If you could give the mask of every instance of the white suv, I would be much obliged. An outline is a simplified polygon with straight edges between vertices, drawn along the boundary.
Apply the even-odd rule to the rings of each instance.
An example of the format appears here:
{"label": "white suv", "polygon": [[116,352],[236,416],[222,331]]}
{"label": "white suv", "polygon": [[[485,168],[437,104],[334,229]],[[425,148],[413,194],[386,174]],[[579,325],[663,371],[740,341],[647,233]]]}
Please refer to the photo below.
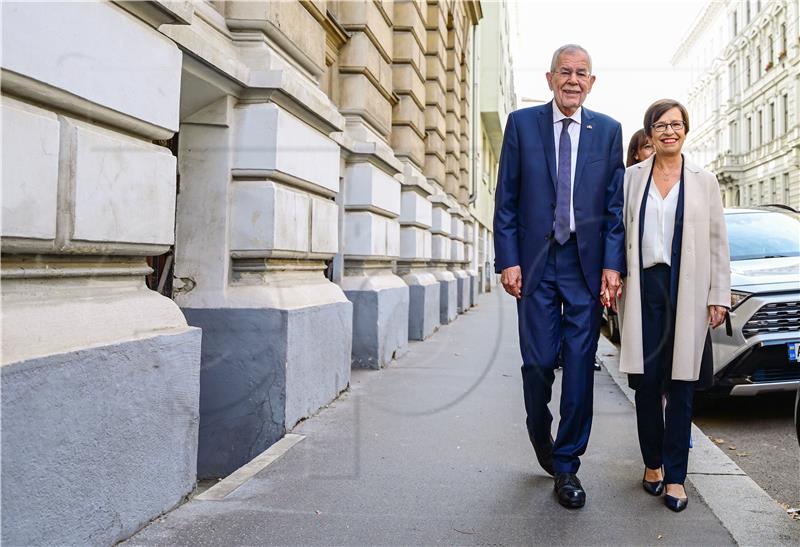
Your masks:
{"label": "white suv", "polygon": [[731,259],[731,316],[733,336],[727,336],[724,328],[712,329],[712,340],[714,360],[714,391],[728,392],[732,395],[751,395],[774,391],[795,391],[800,385],[800,214],[785,207],[768,206],[762,207],[725,209]]}

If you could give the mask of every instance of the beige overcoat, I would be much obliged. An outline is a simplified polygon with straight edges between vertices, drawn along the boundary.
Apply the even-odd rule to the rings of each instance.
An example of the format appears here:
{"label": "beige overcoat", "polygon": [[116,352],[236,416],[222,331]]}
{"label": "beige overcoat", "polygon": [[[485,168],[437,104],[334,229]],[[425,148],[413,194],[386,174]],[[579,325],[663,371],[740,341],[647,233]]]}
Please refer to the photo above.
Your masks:
{"label": "beige overcoat", "polygon": [[[693,164],[689,159],[685,159],[684,182],[684,217],[672,368],[672,380],[698,380],[703,349],[709,322],[708,305],[730,306],[730,272],[728,240],[719,186],[715,176]],[[643,361],[639,245],[639,218],[642,200],[654,157],[627,168],[624,178],[624,220],[626,235],[626,254],[627,274],[620,303],[621,340],[620,371],[628,373],[643,373]]]}

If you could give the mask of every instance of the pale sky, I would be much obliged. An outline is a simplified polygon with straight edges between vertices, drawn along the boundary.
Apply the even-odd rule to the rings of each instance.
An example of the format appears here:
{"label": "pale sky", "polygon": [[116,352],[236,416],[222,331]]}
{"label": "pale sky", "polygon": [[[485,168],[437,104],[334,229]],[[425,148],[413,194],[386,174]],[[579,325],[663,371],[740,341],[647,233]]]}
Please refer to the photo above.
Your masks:
{"label": "pale sky", "polygon": [[641,128],[644,111],[654,101],[661,98],[673,98],[685,103],[689,76],[672,68],[670,61],[705,3],[701,0],[683,0],[571,1],[508,0],[511,20],[510,31],[515,83],[518,105],[523,97],[548,100],[553,97],[545,78],[553,51],[565,43],[578,43],[591,53],[596,82],[584,105],[588,108],[611,116],[623,124],[623,147],[627,147],[628,141],[633,132]]}

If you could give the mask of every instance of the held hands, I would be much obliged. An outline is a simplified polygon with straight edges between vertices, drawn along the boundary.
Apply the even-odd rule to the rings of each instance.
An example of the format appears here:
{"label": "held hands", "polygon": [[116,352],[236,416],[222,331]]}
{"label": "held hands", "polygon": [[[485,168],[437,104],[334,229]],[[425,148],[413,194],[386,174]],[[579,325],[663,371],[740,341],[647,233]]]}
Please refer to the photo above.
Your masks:
{"label": "held hands", "polygon": [[521,299],[522,275],[520,266],[512,266],[501,271],[501,283],[508,294],[509,294],[517,299]]}
{"label": "held hands", "polygon": [[607,269],[603,269],[602,272],[600,296],[601,302],[603,306],[611,308],[616,314],[617,310],[617,300],[622,294],[622,282],[620,273],[614,270]]}
{"label": "held hands", "polygon": [[711,328],[715,328],[721,325],[724,321],[727,313],[727,309],[723,306],[709,305],[708,308],[709,323]]}

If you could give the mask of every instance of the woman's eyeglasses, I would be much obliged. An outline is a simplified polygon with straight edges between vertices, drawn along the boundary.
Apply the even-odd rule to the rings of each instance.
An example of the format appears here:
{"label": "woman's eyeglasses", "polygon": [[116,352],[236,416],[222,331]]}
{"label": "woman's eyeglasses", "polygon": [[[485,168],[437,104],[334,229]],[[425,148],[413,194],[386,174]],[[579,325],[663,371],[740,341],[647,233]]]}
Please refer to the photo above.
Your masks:
{"label": "woman's eyeglasses", "polygon": [[685,125],[684,121],[673,121],[675,122],[667,123],[661,122],[650,125],[654,131],[658,133],[662,133],[665,132],[668,126],[671,127],[674,132],[677,132],[684,129]]}

